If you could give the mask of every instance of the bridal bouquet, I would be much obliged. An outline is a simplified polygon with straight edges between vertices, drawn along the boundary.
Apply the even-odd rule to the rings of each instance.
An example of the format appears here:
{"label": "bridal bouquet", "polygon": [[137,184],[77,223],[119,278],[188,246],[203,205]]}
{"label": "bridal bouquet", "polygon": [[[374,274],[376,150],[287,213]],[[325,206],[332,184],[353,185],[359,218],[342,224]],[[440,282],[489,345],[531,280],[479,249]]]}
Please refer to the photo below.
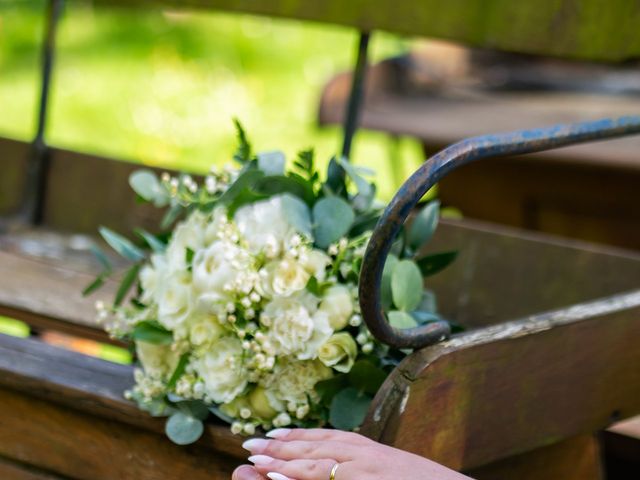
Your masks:
{"label": "bridal bouquet", "polygon": [[[158,177],[148,169],[133,173],[129,182],[141,199],[168,208],[162,227],[169,232],[156,235],[137,229],[138,241],[134,242],[104,227],[100,231],[107,244],[133,264],[123,276],[113,305],[97,302],[100,320],[113,336],[132,341],[141,367],[135,370],[135,385],[125,394],[154,416],[167,416],[166,433],[178,445],[196,441],[203,432],[203,421],[211,413],[229,422],[234,433],[252,435],[259,428],[330,425],[351,431],[362,423],[371,400],[390,370],[409,352],[393,350],[375,340],[364,325],[358,305],[357,288],[361,263],[370,234],[382,210],[375,200],[375,185],[365,179],[371,173],[339,159],[331,160],[325,180],[315,171],[313,151],[302,151],[287,169],[284,155],[278,152],[254,155],[239,123],[240,146],[234,156],[237,166],[212,171],[200,184],[187,175]],[[383,303],[392,326],[403,328],[438,320],[433,294],[423,288],[423,277],[442,269],[456,257],[453,251],[416,259],[416,253],[432,235],[439,217],[437,200],[423,208],[395,246],[384,270]],[[84,291],[88,294],[100,286],[113,269],[103,252],[96,251],[105,271]]]}

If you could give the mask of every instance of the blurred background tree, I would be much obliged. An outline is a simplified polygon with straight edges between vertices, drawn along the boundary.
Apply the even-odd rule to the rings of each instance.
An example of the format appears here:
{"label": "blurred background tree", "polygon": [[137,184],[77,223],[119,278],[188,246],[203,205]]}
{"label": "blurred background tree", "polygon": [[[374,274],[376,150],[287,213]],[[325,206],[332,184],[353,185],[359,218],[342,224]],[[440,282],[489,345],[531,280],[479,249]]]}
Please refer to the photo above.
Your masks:
{"label": "blurred background tree", "polygon": [[[211,165],[228,162],[235,142],[232,117],[241,119],[258,150],[280,149],[289,155],[313,145],[323,162],[340,149],[341,129],[316,127],[316,111],[322,85],[336,73],[348,69],[354,60],[357,35],[353,30],[333,26],[248,16],[195,11],[187,13],[156,9],[134,10],[96,6],[90,1],[69,0],[60,25],[48,135],[51,145],[158,166],[204,173]],[[34,134],[38,85],[38,73],[46,0],[1,0],[0,5],[0,136],[26,140]],[[381,197],[388,200],[397,186],[392,179],[408,175],[423,160],[419,144],[407,138],[397,142],[380,133],[360,132],[353,151],[354,161],[378,170]],[[406,52],[408,41],[389,35],[377,34],[372,44],[371,61]],[[390,175],[390,157],[402,158],[402,175]]]}

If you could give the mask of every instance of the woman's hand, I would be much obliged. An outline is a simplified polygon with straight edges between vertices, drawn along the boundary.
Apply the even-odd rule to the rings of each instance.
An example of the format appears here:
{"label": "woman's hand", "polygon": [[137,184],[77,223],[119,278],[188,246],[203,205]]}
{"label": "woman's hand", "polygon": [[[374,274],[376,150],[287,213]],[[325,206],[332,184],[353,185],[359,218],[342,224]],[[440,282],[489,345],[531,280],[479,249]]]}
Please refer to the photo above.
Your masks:
{"label": "woman's hand", "polygon": [[250,439],[242,445],[252,454],[248,460],[254,464],[253,470],[248,466],[241,467],[234,472],[233,480],[263,480],[267,478],[274,480],[330,480],[332,471],[336,464],[340,465],[335,472],[335,480],[460,480],[469,478],[427,459],[401,450],[380,444],[357,434],[334,430],[314,429],[277,429],[266,435],[272,439]]}

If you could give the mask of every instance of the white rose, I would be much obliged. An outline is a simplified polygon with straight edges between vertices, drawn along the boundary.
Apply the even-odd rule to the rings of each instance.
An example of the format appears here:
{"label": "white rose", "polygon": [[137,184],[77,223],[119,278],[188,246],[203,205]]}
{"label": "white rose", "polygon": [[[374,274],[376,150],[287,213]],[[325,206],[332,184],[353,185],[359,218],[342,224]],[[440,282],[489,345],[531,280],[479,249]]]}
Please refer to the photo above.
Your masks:
{"label": "white rose", "polygon": [[176,273],[164,279],[164,284],[161,286],[157,300],[158,304],[158,320],[162,325],[171,330],[175,329],[178,326],[187,318],[192,309],[192,287],[186,274],[178,274]]}
{"label": "white rose", "polygon": [[239,274],[249,268],[250,264],[248,253],[232,243],[224,241],[216,241],[208,248],[197,252],[194,257],[192,266],[194,286],[200,291],[210,293],[225,294],[224,286],[231,286]]}
{"label": "white rose", "polygon": [[206,224],[206,217],[201,212],[194,212],[186,221],[179,224],[176,228],[173,234],[166,251],[167,263],[171,271],[187,270],[186,259],[187,247],[194,252],[204,247],[204,231]]}
{"label": "white rose", "polygon": [[145,372],[149,377],[156,378],[167,378],[171,376],[177,365],[179,358],[179,354],[172,350],[170,345],[158,345],[140,341],[136,341],[136,351],[137,357],[141,364]]}
{"label": "white rose", "polygon": [[223,228],[230,223],[227,217],[227,210],[223,207],[216,207],[213,211],[206,225],[204,233],[204,239],[206,246],[211,244],[220,238],[218,234],[223,231]]}
{"label": "white rose", "polygon": [[278,363],[273,374],[264,380],[265,393],[272,407],[278,411],[286,411],[290,402],[297,406],[307,405],[310,397],[314,402],[319,400],[314,388],[319,381],[332,377],[332,370],[316,360],[298,361],[285,360]]}
{"label": "white rose", "polygon": [[225,329],[220,323],[217,316],[205,311],[198,311],[196,310],[188,317],[186,321],[177,328],[174,332],[175,338],[188,340],[193,346],[209,346],[216,341],[225,333]]}
{"label": "white rose", "polygon": [[312,249],[308,251],[304,251],[300,258],[300,262],[308,272],[321,282],[325,280],[326,276],[326,268],[331,263],[331,259],[327,254],[320,250],[316,249]]}
{"label": "white rose", "polygon": [[349,289],[342,285],[334,285],[327,290],[320,304],[320,311],[325,312],[328,316],[331,327],[335,331],[340,330],[346,326],[354,310],[353,301]]}
{"label": "white rose", "polygon": [[263,290],[269,297],[278,296],[289,296],[296,292],[303,290],[306,286],[311,276],[309,272],[299,263],[294,259],[290,258],[286,258],[282,260],[271,262],[264,267],[267,274],[262,283]]}
{"label": "white rose", "polygon": [[239,231],[247,242],[251,253],[266,252],[272,258],[280,254],[283,248],[285,240],[295,233],[288,221],[282,205],[282,197],[278,195],[265,200],[242,207],[235,213],[234,220]]}
{"label": "white rose", "polygon": [[290,297],[278,297],[270,301],[264,308],[264,314],[271,320],[268,336],[279,355],[294,355],[301,360],[316,358],[320,348],[333,333],[327,316],[324,312],[316,311],[314,307],[317,302],[312,295],[304,293]]}
{"label": "white rose", "polygon": [[241,341],[235,337],[222,337],[200,357],[193,360],[192,365],[195,371],[204,383],[205,393],[211,400],[217,403],[229,403],[242,393],[248,382],[248,374],[244,369],[242,365],[243,350]]}

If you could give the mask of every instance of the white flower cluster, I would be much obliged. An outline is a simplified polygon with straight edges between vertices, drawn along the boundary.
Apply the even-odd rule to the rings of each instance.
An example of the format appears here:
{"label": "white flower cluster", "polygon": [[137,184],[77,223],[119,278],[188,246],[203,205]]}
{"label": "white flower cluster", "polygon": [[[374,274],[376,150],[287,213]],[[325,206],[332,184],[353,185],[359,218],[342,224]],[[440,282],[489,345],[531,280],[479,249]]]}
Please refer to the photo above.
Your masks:
{"label": "white flower cluster", "polygon": [[[142,291],[139,300],[145,308],[130,315],[130,329],[142,320],[155,320],[174,337],[171,344],[155,344],[136,340],[136,350],[143,369],[137,372],[133,396],[147,402],[167,393],[216,405],[235,420],[231,430],[251,434],[258,425],[268,428],[313,420],[319,398],[313,389],[317,382],[350,370],[359,352],[371,351],[372,345],[362,324],[357,304],[355,284],[338,280],[348,246],[346,240],[330,247],[328,253],[313,247],[311,240],[298,233],[288,221],[281,196],[240,207],[230,219],[224,207],[217,207],[210,213],[194,212],[176,228],[164,252],[154,254],[140,272]],[[187,362],[177,378],[173,378],[182,358]],[[317,289],[308,288],[311,282],[322,287]]]}

